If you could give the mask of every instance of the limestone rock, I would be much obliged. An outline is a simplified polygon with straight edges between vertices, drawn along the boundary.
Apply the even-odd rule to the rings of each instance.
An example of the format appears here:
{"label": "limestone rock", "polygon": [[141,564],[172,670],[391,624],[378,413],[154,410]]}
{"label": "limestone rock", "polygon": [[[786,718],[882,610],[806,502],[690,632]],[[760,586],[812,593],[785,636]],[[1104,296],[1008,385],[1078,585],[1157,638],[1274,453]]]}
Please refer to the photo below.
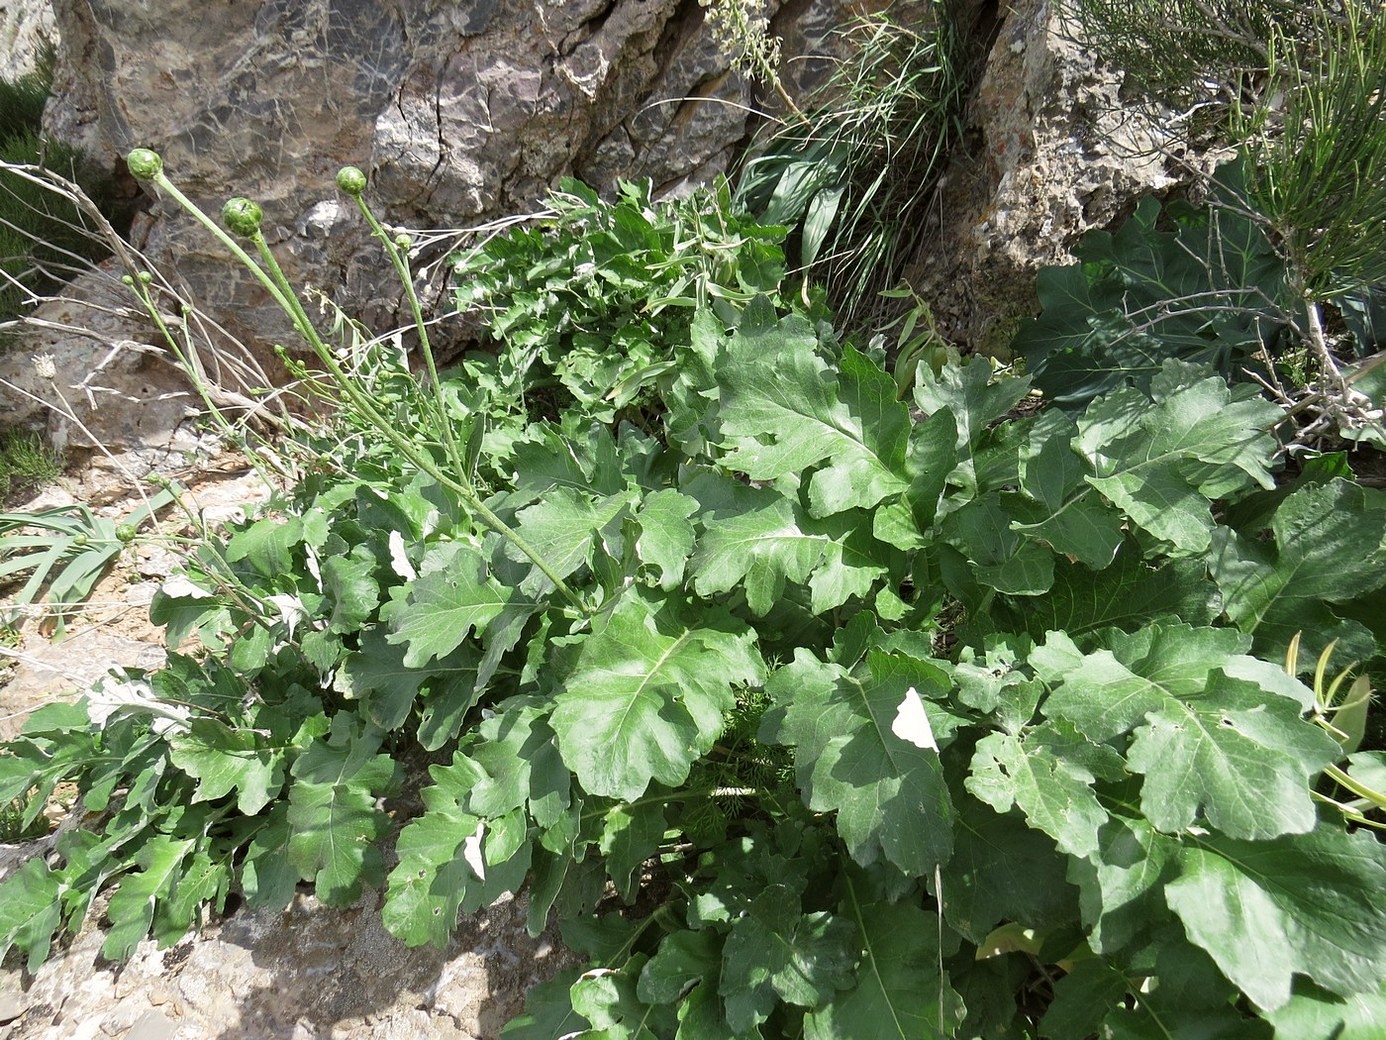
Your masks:
{"label": "limestone rock", "polygon": [[47,44],[56,42],[57,31],[52,6],[47,0],[3,0],[0,4],[0,78],[13,80],[35,70],[40,53]]}
{"label": "limestone rock", "polygon": [[151,939],[142,942],[129,962],[119,968],[99,957],[103,933],[92,927],[28,978],[17,967],[0,970],[0,1028],[7,1040],[65,1040],[112,1037],[128,1040],[313,1040],[330,1037],[334,1040],[494,1040],[505,1022],[520,1011],[526,991],[572,961],[549,935],[533,941],[525,932],[525,901],[507,899],[463,921],[448,949],[408,948],[384,930],[378,909],[379,895],[369,891],[349,909],[324,908],[312,895],[300,895],[285,912],[242,910],[163,951]]}
{"label": "limestone rock", "polygon": [[1072,262],[1071,247],[1086,230],[1107,227],[1122,217],[1134,199],[1189,182],[1193,168],[1210,169],[1215,157],[1171,155],[1161,147],[1169,143],[1168,124],[1122,99],[1122,73],[1102,66],[1076,26],[1046,0],[1017,0],[1005,6],[968,113],[972,140],[952,158],[937,210],[940,215],[910,279],[932,304],[949,339],[989,353],[1004,353],[1019,320],[1035,312],[1034,275],[1039,266]]}
{"label": "limestone rock", "polygon": [[[605,190],[619,178],[650,178],[663,190],[724,170],[753,119],[747,107],[767,108],[709,38],[697,0],[463,0],[378,3],[361,0],[273,0],[255,5],[176,0],[138,6],[116,0],[54,0],[63,42],[48,130],[114,166],[132,146],[150,146],[163,154],[169,175],[192,199],[213,214],[232,193],[254,197],[264,208],[266,234],[294,283],[332,289],[352,313],[377,327],[395,323],[400,294],[353,206],[343,204],[332,183],[337,169],[348,162],[368,171],[371,201],[386,222],[411,227],[462,227],[528,209],[561,177],[575,174]],[[268,344],[295,342],[256,282],[230,266],[220,245],[165,201],[156,204],[147,253],[234,335]],[[845,0],[816,0],[776,23],[808,52],[820,47],[825,28],[844,19]]]}

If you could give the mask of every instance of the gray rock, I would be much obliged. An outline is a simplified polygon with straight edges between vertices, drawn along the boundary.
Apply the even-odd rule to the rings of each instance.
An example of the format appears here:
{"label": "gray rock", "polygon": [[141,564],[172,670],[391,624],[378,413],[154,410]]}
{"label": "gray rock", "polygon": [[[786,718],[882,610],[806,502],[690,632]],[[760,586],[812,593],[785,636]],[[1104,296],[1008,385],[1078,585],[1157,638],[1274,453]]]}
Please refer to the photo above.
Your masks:
{"label": "gray rock", "polygon": [[13,80],[35,70],[40,53],[46,45],[57,42],[57,30],[51,3],[46,0],[4,0],[0,5],[0,78]]}

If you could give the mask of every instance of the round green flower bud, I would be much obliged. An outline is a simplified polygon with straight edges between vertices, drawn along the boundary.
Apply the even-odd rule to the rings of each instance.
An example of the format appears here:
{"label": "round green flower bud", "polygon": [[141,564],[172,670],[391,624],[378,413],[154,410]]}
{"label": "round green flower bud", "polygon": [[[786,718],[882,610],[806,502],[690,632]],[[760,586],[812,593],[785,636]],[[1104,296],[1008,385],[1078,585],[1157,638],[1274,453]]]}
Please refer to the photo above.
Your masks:
{"label": "round green flower bud", "polygon": [[115,532],[118,540],[122,543],[129,543],[135,540],[137,533],[135,526],[128,524],[122,524],[117,527]]}
{"label": "round green flower bud", "polygon": [[127,166],[131,174],[138,180],[150,180],[159,174],[163,166],[162,158],[155,152],[149,149],[137,148],[127,154]]}
{"label": "round green flower bud", "polygon": [[251,237],[259,231],[263,214],[261,207],[252,200],[242,197],[236,197],[227,201],[222,210],[222,222],[235,234],[245,237]]}
{"label": "round green flower bud", "polygon": [[122,276],[121,280],[124,285],[128,287],[133,287],[135,283],[134,277],[128,274]]}
{"label": "round green flower bud", "polygon": [[138,279],[142,284],[147,285],[151,284],[154,279],[154,277],[152,273],[148,271],[142,271],[138,273]]}
{"label": "round green flower bud", "polygon": [[336,176],[336,184],[342,192],[353,197],[359,197],[365,190],[367,183],[367,178],[363,171],[354,166],[345,166],[339,170]]}
{"label": "round green flower bud", "polygon": [[397,247],[403,250],[408,250],[413,246],[412,238],[406,234],[400,234],[395,237],[394,241]]}

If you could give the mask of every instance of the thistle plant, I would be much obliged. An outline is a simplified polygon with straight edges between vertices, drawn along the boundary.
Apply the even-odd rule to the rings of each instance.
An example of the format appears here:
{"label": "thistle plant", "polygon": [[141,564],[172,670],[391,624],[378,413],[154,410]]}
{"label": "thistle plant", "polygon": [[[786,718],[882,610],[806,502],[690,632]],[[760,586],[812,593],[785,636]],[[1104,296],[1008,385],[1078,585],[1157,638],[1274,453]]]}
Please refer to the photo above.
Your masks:
{"label": "thistle plant", "polygon": [[[485,525],[508,541],[546,576],[560,594],[581,612],[588,608],[538,551],[486,506],[469,478],[468,470],[451,430],[427,332],[407,264],[408,240],[389,236],[364,200],[364,174],[352,166],[338,173],[338,186],[355,201],[398,272],[410,299],[422,353],[430,372],[434,406],[434,425],[441,436],[448,460],[446,469],[410,438],[399,432],[393,418],[385,414],[343,367],[313,322],[261,232],[262,211],[254,201],[239,197],[227,201],[221,214],[226,231],[187,198],[165,174],[162,157],[148,149],[134,149],[127,157],[128,170],[138,179],[152,183],[198,221],[255,277],[292,323],[297,333],[322,365],[346,403],[408,461],[458,496]],[[255,250],[254,258],[235,238],[246,239]]]}

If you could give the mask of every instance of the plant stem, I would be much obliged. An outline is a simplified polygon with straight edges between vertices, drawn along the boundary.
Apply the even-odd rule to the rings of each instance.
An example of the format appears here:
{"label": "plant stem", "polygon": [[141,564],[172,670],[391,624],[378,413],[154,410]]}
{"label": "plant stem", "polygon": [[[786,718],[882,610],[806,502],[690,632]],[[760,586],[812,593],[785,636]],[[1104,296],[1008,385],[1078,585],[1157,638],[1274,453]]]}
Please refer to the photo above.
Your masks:
{"label": "plant stem", "polygon": [[460,497],[485,525],[510,542],[529,559],[566,599],[584,615],[591,613],[580,597],[552,568],[537,550],[485,505],[468,482],[450,477],[425,453],[396,430],[342,368],[310,319],[260,232],[256,231],[251,239],[265,266],[258,264],[231,236],[174,186],[161,170],[154,178],[156,184],[205,227],[253,274],[287,316],[356,410],[395,448],[414,465]]}

